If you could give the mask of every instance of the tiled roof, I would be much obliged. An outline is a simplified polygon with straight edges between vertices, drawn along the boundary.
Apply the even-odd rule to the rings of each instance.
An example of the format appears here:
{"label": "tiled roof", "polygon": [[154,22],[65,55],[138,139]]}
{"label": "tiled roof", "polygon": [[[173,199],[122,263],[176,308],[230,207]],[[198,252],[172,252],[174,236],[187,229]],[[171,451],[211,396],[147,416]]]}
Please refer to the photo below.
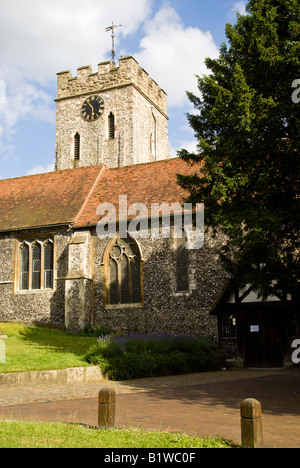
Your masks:
{"label": "tiled roof", "polygon": [[73,222],[87,198],[104,166],[95,166],[68,170],[66,170],[10,179],[0,180],[0,231],[5,231],[24,228],[62,224],[67,224]]}
{"label": "tiled roof", "polygon": [[97,224],[100,217],[97,213],[97,209],[100,204],[107,203],[113,204],[116,210],[117,220],[119,215],[119,195],[126,195],[128,208],[132,203],[142,203],[147,206],[149,214],[151,203],[161,203],[165,202],[169,204],[183,202],[188,193],[177,184],[177,174],[194,174],[197,170],[178,158],[172,158],[172,159],[142,164],[135,165],[114,169],[105,169],[97,185],[82,212],[75,221],[75,227]]}
{"label": "tiled roof", "polygon": [[177,174],[190,174],[196,171],[180,159],[176,158],[168,160],[124,167],[116,169],[108,169],[101,165],[54,172],[12,179],[0,180],[0,231],[5,231],[63,224],[74,224],[74,227],[81,227],[98,224],[99,218],[97,214],[97,208],[100,204],[108,202],[114,205],[118,215],[119,195],[126,195],[128,206],[134,203],[142,203],[149,207],[151,203],[161,203],[166,202],[170,204],[177,202],[181,203],[188,194],[177,183]]}

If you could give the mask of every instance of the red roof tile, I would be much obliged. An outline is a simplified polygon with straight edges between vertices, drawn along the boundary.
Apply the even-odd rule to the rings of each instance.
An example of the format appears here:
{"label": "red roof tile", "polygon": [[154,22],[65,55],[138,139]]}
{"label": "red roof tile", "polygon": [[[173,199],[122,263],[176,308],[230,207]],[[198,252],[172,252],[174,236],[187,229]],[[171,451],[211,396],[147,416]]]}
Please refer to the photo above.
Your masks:
{"label": "red roof tile", "polygon": [[73,222],[83,205],[103,168],[103,166],[96,166],[53,172],[36,175],[4,180],[0,180],[0,231],[4,231],[24,228],[62,224],[67,224]]}
{"label": "red roof tile", "polygon": [[180,187],[177,182],[177,174],[194,174],[196,170],[179,158],[172,159],[149,163],[135,165],[114,169],[105,169],[96,187],[81,213],[77,218],[74,226],[78,227],[97,224],[100,217],[97,213],[98,205],[104,203],[112,203],[116,209],[117,219],[119,214],[118,210],[119,206],[119,195],[126,195],[128,207],[134,203],[142,203],[146,205],[150,214],[150,203],[161,203],[165,202],[169,204],[178,202],[182,203],[188,194],[185,190]]}
{"label": "red roof tile", "polygon": [[119,195],[127,195],[127,202],[128,206],[134,203],[144,203],[149,209],[151,203],[182,203],[188,193],[177,184],[177,174],[193,174],[196,170],[178,158],[156,162],[136,165],[113,169],[108,169],[101,165],[54,172],[12,179],[0,180],[0,231],[4,231],[62,224],[74,224],[74,227],[81,227],[98,224],[99,218],[96,211],[100,203],[110,203],[114,205],[118,216]]}

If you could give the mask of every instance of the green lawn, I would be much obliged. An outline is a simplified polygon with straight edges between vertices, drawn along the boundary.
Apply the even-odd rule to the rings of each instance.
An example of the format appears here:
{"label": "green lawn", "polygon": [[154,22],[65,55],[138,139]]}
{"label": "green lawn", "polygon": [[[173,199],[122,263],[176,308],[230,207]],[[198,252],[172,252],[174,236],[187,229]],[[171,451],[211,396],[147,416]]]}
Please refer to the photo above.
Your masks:
{"label": "green lawn", "polygon": [[62,369],[72,367],[79,367],[88,366],[89,363],[85,361],[84,356],[90,347],[97,342],[96,338],[92,338],[83,336],[77,336],[60,330],[41,327],[28,327],[22,324],[12,323],[0,323],[0,335],[5,335],[8,337],[2,340],[5,344],[5,357],[6,363],[0,363],[0,373],[9,373],[30,371],[51,370]]}
{"label": "green lawn", "polygon": [[165,432],[146,431],[139,428],[135,429],[127,429],[119,430],[115,429],[107,430],[99,430],[79,425],[60,423],[34,423],[28,422],[0,421],[0,448],[189,448],[230,448],[234,447],[232,442],[217,438],[198,438],[186,435],[176,434]]}
{"label": "green lawn", "polygon": [[[189,436],[165,432],[145,431],[141,429],[111,430],[99,430],[79,425],[60,423],[39,423],[8,421],[0,421],[0,448],[231,448],[233,443],[217,438],[197,438]],[[8,338],[0,338],[5,344],[5,351],[6,363],[0,363],[0,373],[61,369],[70,367],[89,366],[84,357],[89,348],[97,343],[97,339],[83,336],[77,336],[60,330],[33,326],[29,327],[19,323],[0,323],[0,335],[6,335]]]}

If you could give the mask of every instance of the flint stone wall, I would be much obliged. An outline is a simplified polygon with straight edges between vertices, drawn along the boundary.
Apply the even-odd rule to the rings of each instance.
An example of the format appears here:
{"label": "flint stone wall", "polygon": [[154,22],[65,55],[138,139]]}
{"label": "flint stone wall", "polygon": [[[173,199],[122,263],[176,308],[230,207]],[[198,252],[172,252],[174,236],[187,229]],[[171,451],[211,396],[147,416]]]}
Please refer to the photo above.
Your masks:
{"label": "flint stone wall", "polygon": [[17,235],[12,233],[4,234],[0,234],[0,321],[21,321],[29,325],[36,323],[64,323],[64,314],[65,292],[64,283],[58,279],[66,275],[68,266],[67,259],[68,251],[68,243],[70,239],[70,235],[66,229],[60,229],[56,233],[52,233],[52,238],[55,234],[56,254],[56,260],[54,266],[54,284],[55,286],[53,291],[44,291],[40,290],[32,291],[17,291],[15,286],[17,273],[16,258],[16,252],[19,241],[45,237],[50,237],[49,231],[40,230],[35,233],[32,231],[25,231]]}
{"label": "flint stone wall", "polygon": [[[63,229],[56,233],[55,290],[51,291],[19,292],[14,290],[14,247],[15,239],[13,235],[3,235],[0,240],[0,321],[22,321],[28,324],[39,322],[53,322],[63,325],[75,332],[86,326],[98,326],[105,325],[110,328],[124,331],[185,333],[207,337],[216,341],[218,332],[217,318],[209,313],[226,281],[226,275],[220,264],[216,250],[223,242],[222,238],[215,239],[207,234],[202,249],[189,251],[189,291],[182,293],[176,292],[176,255],[174,239],[138,239],[143,257],[143,273],[144,307],[111,307],[104,304],[105,281],[103,263],[104,254],[110,240],[97,238],[96,229],[92,227],[91,231],[70,233]],[[21,238],[26,239],[25,231]]]}
{"label": "flint stone wall", "polygon": [[103,303],[104,281],[103,256],[108,243],[95,237],[94,242],[94,297],[94,325],[106,325],[110,328],[131,331],[172,333],[185,333],[208,337],[216,341],[218,332],[217,317],[209,315],[211,309],[226,281],[226,275],[221,265],[215,249],[223,243],[223,238],[215,239],[207,235],[202,249],[189,251],[189,293],[177,293],[176,288],[176,257],[173,239],[138,239],[143,255],[144,297],[144,307],[136,308],[128,307],[124,308],[104,307]]}

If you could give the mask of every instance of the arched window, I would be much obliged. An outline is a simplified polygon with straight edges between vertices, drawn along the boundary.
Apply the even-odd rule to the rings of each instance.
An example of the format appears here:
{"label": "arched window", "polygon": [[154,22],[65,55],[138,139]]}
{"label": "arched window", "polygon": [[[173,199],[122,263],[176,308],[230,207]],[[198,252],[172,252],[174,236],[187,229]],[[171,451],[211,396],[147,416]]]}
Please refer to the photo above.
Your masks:
{"label": "arched window", "polygon": [[109,140],[111,140],[115,139],[115,117],[113,113],[111,111],[108,118],[108,126]]}
{"label": "arched window", "polygon": [[105,257],[106,285],[106,305],[113,305],[142,304],[141,257],[140,250],[135,240],[128,236],[125,240],[118,237],[110,243]]}
{"label": "arched window", "polygon": [[76,161],[80,160],[80,136],[77,132],[74,137],[74,160]]}
{"label": "arched window", "polygon": [[37,241],[32,247],[32,266],[31,270],[32,278],[31,282],[32,288],[33,290],[42,288],[41,287],[41,246]]}
{"label": "arched window", "polygon": [[47,289],[52,289],[53,287],[53,256],[54,252],[53,247],[53,243],[51,240],[47,240],[45,244],[44,245],[44,288]]}
{"label": "arched window", "polygon": [[187,239],[184,231],[183,230],[180,238],[176,238],[176,286],[177,292],[184,292],[189,290],[188,269],[188,263],[189,258],[188,254],[189,252],[186,247],[186,243]]}
{"label": "arched window", "polygon": [[19,290],[22,291],[30,290],[53,289],[53,276],[54,254],[53,239],[40,239],[31,241],[27,240],[20,244],[19,257]]}
{"label": "arched window", "polygon": [[20,247],[20,267],[19,286],[20,290],[25,290],[29,289],[29,245],[25,243],[22,243]]}

